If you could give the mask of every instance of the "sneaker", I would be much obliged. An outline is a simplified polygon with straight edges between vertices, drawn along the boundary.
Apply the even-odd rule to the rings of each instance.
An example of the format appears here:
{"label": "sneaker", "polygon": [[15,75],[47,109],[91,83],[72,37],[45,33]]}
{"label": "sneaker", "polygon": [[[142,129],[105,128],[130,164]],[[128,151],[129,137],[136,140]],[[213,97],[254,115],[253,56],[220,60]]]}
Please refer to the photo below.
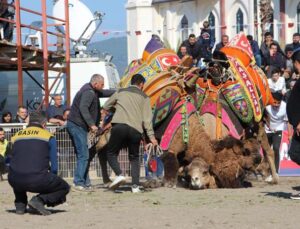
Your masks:
{"label": "sneaker", "polygon": [[103,185],[104,188],[109,188],[109,187],[112,183],[112,181],[107,181],[109,182],[105,182]]}
{"label": "sneaker", "polygon": [[138,185],[132,185],[131,189],[132,193],[141,193],[142,192]]}
{"label": "sneaker", "polygon": [[23,203],[15,203],[16,209],[16,214],[21,215],[25,214],[26,212],[26,205]]}
{"label": "sneaker", "polygon": [[72,190],[82,192],[92,192],[93,190],[91,186],[87,187],[79,185],[73,185]]}
{"label": "sneaker", "polygon": [[108,187],[113,190],[118,188],[118,187],[126,182],[126,180],[124,176],[120,175],[118,176],[114,179],[114,180]]}
{"label": "sneaker", "polygon": [[296,200],[300,200],[300,193],[292,195],[291,194],[290,198]]}
{"label": "sneaker", "polygon": [[45,209],[43,201],[38,197],[36,196],[34,196],[29,202],[28,204],[30,207],[38,212],[43,215],[46,216],[51,214],[51,212]]}

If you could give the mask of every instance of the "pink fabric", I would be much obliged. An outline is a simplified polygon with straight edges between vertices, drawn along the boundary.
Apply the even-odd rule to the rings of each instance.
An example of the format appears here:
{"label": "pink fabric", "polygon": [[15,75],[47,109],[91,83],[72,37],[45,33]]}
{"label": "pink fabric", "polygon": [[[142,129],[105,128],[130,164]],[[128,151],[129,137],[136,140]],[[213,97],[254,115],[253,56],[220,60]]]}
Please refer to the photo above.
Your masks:
{"label": "pink fabric", "polygon": [[[222,123],[227,127],[229,131],[229,135],[230,135],[235,138],[240,139],[241,136],[238,133],[235,127],[226,111],[222,107]],[[215,116],[216,116],[217,112],[216,103],[214,102],[207,102],[206,104],[202,105],[201,110],[201,115],[207,113],[209,113]]]}
{"label": "pink fabric", "polygon": [[[168,150],[170,144],[178,128],[180,127],[182,119],[182,113],[181,115],[182,108],[179,108],[179,109],[171,120],[171,121],[167,127],[161,140],[160,145],[163,151],[164,150]],[[196,111],[196,109],[195,107],[191,102],[187,103],[187,112],[188,116],[189,116]],[[179,106],[183,105],[185,101],[181,101],[175,108],[175,109]]]}

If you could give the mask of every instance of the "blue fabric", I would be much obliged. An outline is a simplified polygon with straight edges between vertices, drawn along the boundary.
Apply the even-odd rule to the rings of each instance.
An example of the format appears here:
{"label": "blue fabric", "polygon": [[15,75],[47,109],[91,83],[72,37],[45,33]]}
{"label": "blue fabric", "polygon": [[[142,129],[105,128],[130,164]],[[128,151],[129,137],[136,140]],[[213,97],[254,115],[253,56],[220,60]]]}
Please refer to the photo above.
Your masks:
{"label": "blue fabric", "polygon": [[70,121],[68,121],[67,124],[67,129],[72,138],[75,147],[77,162],[74,173],[74,184],[76,185],[85,186],[89,186],[91,185],[90,180],[88,174],[88,168],[89,152],[87,144],[87,131],[81,127]]}
{"label": "blue fabric", "polygon": [[157,164],[157,168],[156,172],[151,172],[148,167],[148,164],[146,163],[148,155],[146,152],[144,155],[144,162],[146,179],[161,178],[163,177],[163,173],[164,167],[163,163],[159,157],[155,156],[154,157],[155,161],[156,159]]}
{"label": "blue fabric", "polygon": [[51,173],[56,174],[57,174],[58,169],[57,152],[57,146],[56,139],[53,137],[51,137],[49,141],[49,154],[51,166],[51,170],[50,168]]}

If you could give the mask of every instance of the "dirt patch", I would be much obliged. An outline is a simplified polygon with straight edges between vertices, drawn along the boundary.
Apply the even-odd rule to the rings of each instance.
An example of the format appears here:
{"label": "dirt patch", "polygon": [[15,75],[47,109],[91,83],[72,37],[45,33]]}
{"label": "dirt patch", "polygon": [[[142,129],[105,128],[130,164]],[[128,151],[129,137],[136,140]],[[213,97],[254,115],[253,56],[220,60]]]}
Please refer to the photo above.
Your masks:
{"label": "dirt patch", "polygon": [[[260,182],[254,182],[254,187],[246,189],[226,189],[193,191],[180,188],[173,189],[161,188],[139,194],[133,194],[129,191],[119,194],[111,192],[101,187],[92,193],[81,193],[72,191],[68,196],[66,203],[53,209],[53,214],[46,217],[28,214],[21,216],[14,214],[13,193],[7,181],[0,182],[0,220],[1,228],[107,228],[172,228],[277,228],[299,228],[300,220],[298,216],[300,201],[290,200],[289,195],[300,190],[300,177],[281,177],[279,185],[270,185]],[[94,180],[93,184],[99,184],[100,180]],[[29,194],[29,198],[33,195]]]}

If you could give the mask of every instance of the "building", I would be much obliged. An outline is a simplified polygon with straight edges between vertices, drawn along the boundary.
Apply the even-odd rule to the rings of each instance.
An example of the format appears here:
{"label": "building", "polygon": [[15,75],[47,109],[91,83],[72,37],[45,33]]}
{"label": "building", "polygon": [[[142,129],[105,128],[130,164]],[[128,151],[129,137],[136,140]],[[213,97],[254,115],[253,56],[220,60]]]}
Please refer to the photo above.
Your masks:
{"label": "building", "polygon": [[193,33],[197,36],[200,34],[200,29],[205,20],[209,21],[215,33],[216,41],[219,42],[222,34],[227,34],[231,38],[238,32],[243,31],[247,34],[251,34],[260,44],[262,39],[262,34],[266,31],[271,31],[274,35],[274,39],[278,41],[283,48],[286,43],[292,42],[292,35],[296,32],[300,32],[300,1],[290,0],[191,0],[128,0],[126,7],[127,13],[128,62],[141,57],[143,49],[153,33],[159,35],[172,49],[176,50],[181,42],[188,37],[188,34]]}

